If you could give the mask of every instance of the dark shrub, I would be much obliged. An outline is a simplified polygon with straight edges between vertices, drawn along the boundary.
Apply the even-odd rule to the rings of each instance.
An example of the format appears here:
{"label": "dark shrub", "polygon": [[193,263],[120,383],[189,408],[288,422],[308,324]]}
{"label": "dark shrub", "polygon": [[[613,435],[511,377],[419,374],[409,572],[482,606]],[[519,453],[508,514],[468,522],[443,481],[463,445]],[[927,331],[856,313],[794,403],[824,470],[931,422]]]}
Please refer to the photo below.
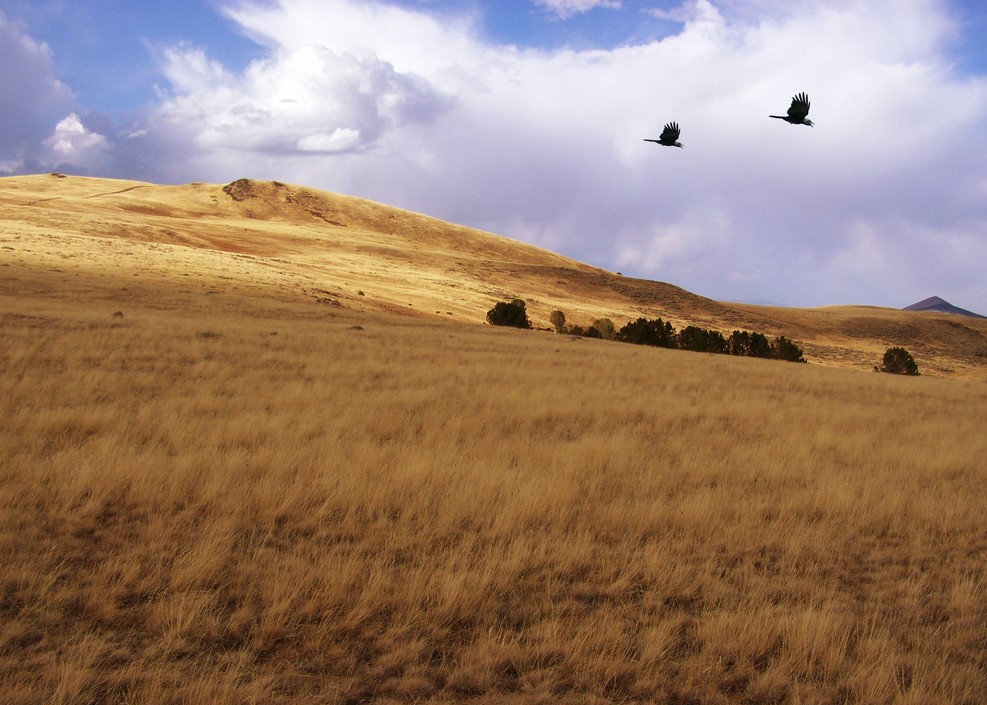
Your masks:
{"label": "dark shrub", "polygon": [[527,316],[525,302],[520,299],[515,299],[510,302],[498,302],[492,309],[487,312],[486,317],[488,322],[493,325],[502,326],[508,326],[526,329],[531,329],[531,323]]}
{"label": "dark shrub", "polygon": [[597,320],[592,324],[591,328],[599,333],[599,337],[606,340],[616,340],[617,336],[617,331],[612,320],[608,318],[602,318]]}
{"label": "dark shrub", "polygon": [[629,322],[622,327],[619,332],[620,341],[636,344],[655,344],[651,328],[645,318],[639,317],[637,320]]}
{"label": "dark shrub", "polygon": [[661,318],[649,320],[642,317],[630,322],[620,329],[617,339],[624,342],[662,347],[672,347],[675,342],[675,329],[669,322],[664,322]]}
{"label": "dark shrub", "polygon": [[750,356],[751,345],[750,332],[744,331],[734,330],[729,339],[730,353],[736,356]]}
{"label": "dark shrub", "polygon": [[766,336],[760,333],[752,332],[750,342],[751,357],[770,358],[772,353],[771,345]]}
{"label": "dark shrub", "polygon": [[726,338],[718,331],[708,331],[707,344],[707,352],[718,354],[729,354],[729,344]]}
{"label": "dark shrub", "polygon": [[792,341],[783,336],[775,340],[772,346],[772,353],[771,357],[775,359],[794,362],[806,362],[804,357],[802,348]]}
{"label": "dark shrub", "polygon": [[734,331],[729,340],[729,352],[734,355],[764,358],[768,358],[772,356],[771,346],[767,338],[762,333],[743,331]]}
{"label": "dark shrub", "polygon": [[678,345],[679,349],[700,352],[705,351],[706,345],[706,330],[690,325],[682,329],[678,335]]}
{"label": "dark shrub", "polygon": [[560,310],[553,310],[550,315],[550,321],[554,328],[556,333],[562,334],[566,332],[566,318],[564,313]]}
{"label": "dark shrub", "polygon": [[918,367],[910,353],[902,347],[892,347],[887,350],[883,357],[883,364],[879,367],[874,367],[876,371],[894,374],[898,374],[918,376],[920,374]]}
{"label": "dark shrub", "polygon": [[704,329],[694,326],[688,326],[678,333],[678,345],[680,349],[698,352],[723,353],[729,352],[730,347],[723,335],[717,331]]}

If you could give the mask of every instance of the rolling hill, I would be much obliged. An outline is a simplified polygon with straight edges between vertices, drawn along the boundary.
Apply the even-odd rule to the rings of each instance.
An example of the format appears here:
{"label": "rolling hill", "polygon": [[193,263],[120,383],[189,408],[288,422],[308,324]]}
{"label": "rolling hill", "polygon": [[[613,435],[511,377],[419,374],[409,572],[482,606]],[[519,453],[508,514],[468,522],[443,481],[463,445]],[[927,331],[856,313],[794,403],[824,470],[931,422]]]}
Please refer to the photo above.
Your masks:
{"label": "rolling hill", "polygon": [[[114,278],[153,280],[164,286],[197,287],[285,301],[307,300],[330,306],[481,324],[495,301],[523,297],[535,326],[548,328],[550,311],[560,308],[572,323],[586,325],[598,318],[610,318],[619,326],[640,316],[665,318],[680,328],[688,324],[730,332],[738,328],[786,336],[802,345],[809,362],[870,371],[890,345],[907,347],[925,374],[987,381],[987,320],[864,306],[799,309],[720,302],[694,294],[672,284],[621,276],[531,245],[363,199],[276,182],[241,179],[226,185],[203,184],[170,185],[47,174],[0,178],[0,266],[4,266],[4,294],[16,296],[34,272],[45,272],[67,296],[81,276],[89,293]],[[111,286],[98,294],[113,306]]]}
{"label": "rolling hill", "polygon": [[[270,182],[162,186],[48,175],[0,179],[0,686],[4,704],[97,703],[557,705],[876,703],[987,703],[985,558],[987,385],[983,383],[983,320],[854,306],[803,311],[706,300],[669,284],[623,278],[527,245],[369,202]],[[754,328],[803,340],[813,364],[803,365],[631,345],[480,324],[491,302],[517,294],[528,299],[538,326],[556,306],[581,325],[599,316],[661,315],[678,323]],[[922,378],[863,373],[891,342],[917,350]]]}

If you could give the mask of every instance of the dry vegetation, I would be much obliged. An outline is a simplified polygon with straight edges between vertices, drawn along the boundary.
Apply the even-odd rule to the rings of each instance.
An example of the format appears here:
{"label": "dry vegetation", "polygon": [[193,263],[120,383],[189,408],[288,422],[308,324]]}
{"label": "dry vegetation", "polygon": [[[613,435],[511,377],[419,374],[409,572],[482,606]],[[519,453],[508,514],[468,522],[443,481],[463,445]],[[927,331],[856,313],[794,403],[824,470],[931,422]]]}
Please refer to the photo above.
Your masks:
{"label": "dry vegetation", "polygon": [[145,183],[53,175],[0,178],[0,263],[58,269],[68,280],[78,272],[114,273],[124,277],[159,276],[183,289],[196,282],[239,293],[250,290],[290,301],[315,301],[360,310],[393,312],[479,324],[495,301],[524,298],[535,326],[548,328],[551,310],[562,309],[570,323],[587,326],[599,318],[611,318],[618,327],[639,317],[661,317],[680,329],[691,324],[729,335],[735,329],[758,331],[771,337],[783,335],[799,343],[811,363],[869,371],[879,363],[887,347],[902,346],[914,355],[923,375],[987,381],[987,320],[859,306],[798,309],[743,305],[713,301],[669,284],[620,276],[532,246],[369,201],[273,182],[240,180],[225,186],[202,184],[159,186]]}
{"label": "dry vegetation", "polygon": [[383,313],[318,302],[300,273],[260,277],[258,262],[211,249],[109,242],[61,231],[31,237],[20,225],[0,252],[0,688],[5,703],[538,703],[963,704],[987,702],[987,433],[987,384],[925,376],[910,379],[822,367],[678,352]]}

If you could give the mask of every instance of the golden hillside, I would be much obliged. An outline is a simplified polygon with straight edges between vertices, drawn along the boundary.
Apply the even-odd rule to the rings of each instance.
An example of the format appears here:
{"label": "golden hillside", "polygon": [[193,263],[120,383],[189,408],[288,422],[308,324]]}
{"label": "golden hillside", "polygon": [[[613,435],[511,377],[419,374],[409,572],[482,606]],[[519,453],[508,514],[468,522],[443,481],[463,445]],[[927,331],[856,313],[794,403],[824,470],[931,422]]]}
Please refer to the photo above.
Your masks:
{"label": "golden hillside", "polygon": [[680,328],[692,324],[728,333],[738,328],[786,336],[801,343],[810,362],[866,370],[878,363],[885,349],[895,344],[910,350],[924,374],[987,380],[987,320],[869,307],[794,309],[725,303],[698,296],[670,284],[624,277],[520,242],[365,200],[281,183],[242,179],[225,186],[198,183],[176,186],[48,174],[0,179],[0,265],[61,270],[69,288],[74,271],[148,277],[221,291],[233,289],[288,301],[306,299],[357,310],[375,310],[482,323],[486,312],[497,300],[524,298],[535,326],[547,327],[551,310],[562,309],[570,322],[585,325],[600,317],[611,318],[618,326],[639,316],[665,318]]}
{"label": "golden hillside", "polygon": [[861,366],[878,337],[935,348],[954,319],[870,309],[809,311],[739,307],[708,301],[668,285],[628,280],[511,241],[362,201],[270,183],[172,187],[46,176],[0,180],[0,688],[4,705],[66,704],[477,705],[827,704],[964,705],[987,702],[986,609],[987,384],[928,376],[913,378],[630,345],[475,324],[494,300],[519,293],[537,301],[536,318],[557,305],[573,318],[645,314],[803,334],[840,364]]}

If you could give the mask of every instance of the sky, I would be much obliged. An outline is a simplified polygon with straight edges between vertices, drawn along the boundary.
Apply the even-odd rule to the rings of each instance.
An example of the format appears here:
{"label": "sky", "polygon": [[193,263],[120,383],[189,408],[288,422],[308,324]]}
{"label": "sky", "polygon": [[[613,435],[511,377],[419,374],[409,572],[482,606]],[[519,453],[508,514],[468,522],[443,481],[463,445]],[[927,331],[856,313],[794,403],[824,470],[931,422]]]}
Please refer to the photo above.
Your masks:
{"label": "sky", "polygon": [[[401,0],[0,0],[0,175],[58,172],[164,183],[226,183],[239,178],[271,179],[368,198],[544,247],[612,272],[669,282],[714,299],[800,306],[863,304],[901,308],[933,295],[987,315],[987,3],[976,0]],[[774,120],[800,91],[809,94],[814,128]],[[680,124],[683,150],[649,143],[669,120]]]}

